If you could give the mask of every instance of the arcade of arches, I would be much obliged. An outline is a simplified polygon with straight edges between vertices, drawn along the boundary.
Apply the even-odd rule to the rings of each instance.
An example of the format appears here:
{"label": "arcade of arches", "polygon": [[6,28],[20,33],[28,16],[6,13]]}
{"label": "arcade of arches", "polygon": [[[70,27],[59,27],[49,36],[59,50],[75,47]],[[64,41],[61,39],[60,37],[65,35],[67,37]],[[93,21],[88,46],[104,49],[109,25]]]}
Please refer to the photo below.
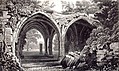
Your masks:
{"label": "arcade of arches", "polygon": [[[55,21],[56,20],[53,20],[47,16],[43,14],[39,13],[35,14],[31,16],[26,19],[21,23],[20,22],[19,29],[17,29],[17,33],[13,33],[18,37],[14,37],[18,40],[16,41],[15,41],[13,45],[15,44],[15,50],[14,48],[15,56],[16,54],[19,58],[26,57],[24,56],[28,54],[31,52],[27,49],[29,49],[35,53],[35,52],[39,52],[35,54],[38,56],[53,57],[54,57],[58,58],[63,55],[67,54],[68,52],[82,50],[83,46],[87,43],[85,43],[91,32],[94,27],[94,26],[90,25],[92,24],[87,21],[82,19],[79,19],[75,21],[69,26],[67,30],[63,31],[65,30],[62,30],[66,28],[61,28],[60,25],[59,27],[60,21],[58,25]],[[26,34],[32,30],[32,31],[34,30],[41,34],[37,34],[40,36],[41,36],[42,39],[42,43],[38,43],[38,46],[36,46],[32,44],[33,47],[29,46],[29,47],[25,45],[28,44],[28,37],[26,36],[29,36],[33,34],[35,34],[36,33],[28,34],[30,35]],[[62,32],[65,32],[64,36],[63,34],[62,36]],[[41,39],[36,39],[36,41],[39,40],[41,40]],[[26,54],[25,51],[25,46],[26,48]]]}

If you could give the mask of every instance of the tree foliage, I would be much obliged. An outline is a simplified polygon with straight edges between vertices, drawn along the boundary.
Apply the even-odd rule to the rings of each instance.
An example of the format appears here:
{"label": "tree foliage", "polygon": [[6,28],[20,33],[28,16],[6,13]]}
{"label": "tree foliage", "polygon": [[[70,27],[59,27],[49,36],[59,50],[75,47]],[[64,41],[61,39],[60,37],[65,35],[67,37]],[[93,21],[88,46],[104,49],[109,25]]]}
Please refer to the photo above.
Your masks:
{"label": "tree foliage", "polygon": [[[118,6],[117,7],[118,2],[117,1],[113,1],[109,0],[110,1],[104,0],[106,1],[99,0],[100,4],[101,5],[98,4],[100,8],[100,12],[95,13],[96,20],[97,18],[103,25],[104,26],[100,25],[102,26],[95,28],[97,29],[93,29],[92,33],[91,33],[89,38],[87,39],[86,43],[91,46],[92,43],[95,42],[96,42],[97,47],[98,45],[103,46],[107,44],[107,43],[111,43],[110,44],[114,42],[119,42],[118,36],[119,38],[118,32],[119,34],[119,29],[118,14],[118,8],[117,10]],[[95,0],[93,1],[97,2],[97,0]]]}
{"label": "tree foliage", "polygon": [[[110,45],[113,43],[118,42],[119,42],[119,28],[118,13],[118,3],[117,1],[113,1],[109,0],[110,1],[106,0],[105,1],[103,0],[98,0],[99,1],[95,0],[93,1],[96,1],[96,3],[100,3],[98,5],[100,9],[100,11],[96,13],[95,14],[96,19],[100,21],[103,25],[101,25],[95,29],[93,29],[91,34],[90,35],[90,36],[87,40],[86,42],[89,47],[90,45],[90,48],[94,48],[96,45],[97,51],[96,49],[97,53],[99,53],[97,52],[103,51],[103,52],[103,54],[99,55],[97,54],[97,58],[99,56],[104,57],[100,59],[103,61],[99,62],[102,64],[100,65],[99,63],[99,67],[100,66],[104,64],[103,60],[108,61],[111,63],[112,62],[111,60],[110,62],[108,58],[113,56],[116,57],[117,57],[116,53],[114,51],[115,48],[113,49],[112,50]],[[108,70],[110,68],[114,69],[113,66],[109,67],[107,66],[105,70],[107,69]],[[107,61],[104,66],[108,65],[108,63]],[[115,60],[115,61],[119,59],[114,58]],[[106,52],[104,52],[105,51],[106,49]]]}
{"label": "tree foliage", "polygon": [[[118,12],[119,14],[118,9],[118,2],[117,1],[105,0],[104,1],[100,0],[99,0],[100,1],[98,5],[100,9],[100,11],[96,12],[95,15],[96,19],[97,19],[103,24],[104,28],[109,27],[107,28],[112,29],[114,24],[118,22]],[[98,0],[93,0],[96,1]]]}
{"label": "tree foliage", "polygon": [[[104,0],[106,1],[99,0],[98,2],[101,2],[97,5],[100,7],[100,11],[96,13],[95,14],[96,19],[98,19],[103,25],[103,26],[96,28],[98,29],[93,29],[92,34],[91,32],[90,37],[87,41],[87,44],[90,45],[95,41],[97,42],[97,45],[102,45],[106,43],[104,42],[109,42],[110,40],[110,43],[115,41],[119,41],[118,39],[114,39],[118,37],[118,31],[119,33],[118,29],[119,31],[118,27],[119,29],[118,20],[118,5],[117,7],[118,2],[117,1],[113,1],[109,0],[110,1]],[[98,0],[94,0],[96,3],[97,1]]]}
{"label": "tree foliage", "polygon": [[36,44],[37,44],[38,41],[37,41],[40,37],[41,39],[41,36],[38,32],[37,30],[33,29],[31,30],[26,33],[26,37],[28,44],[32,42]]}
{"label": "tree foliage", "polygon": [[97,5],[95,4],[97,3],[92,3],[89,1],[84,1],[86,0],[82,1],[76,1],[76,3],[72,3],[65,1],[61,1],[62,5],[63,13],[68,13],[66,14],[71,13],[77,13],[77,12],[89,14],[94,14],[98,9]]}
{"label": "tree foliage", "polygon": [[110,33],[109,28],[105,28],[105,29],[102,27],[98,27],[97,29],[93,29],[92,33],[91,33],[89,38],[87,39],[86,43],[91,46],[95,41],[96,43],[96,45],[104,45],[104,42],[107,42],[110,36],[109,33],[110,35],[109,31]]}
{"label": "tree foliage", "polygon": [[74,10],[74,4],[66,1],[61,1],[62,5],[62,9],[64,14],[72,13]]}

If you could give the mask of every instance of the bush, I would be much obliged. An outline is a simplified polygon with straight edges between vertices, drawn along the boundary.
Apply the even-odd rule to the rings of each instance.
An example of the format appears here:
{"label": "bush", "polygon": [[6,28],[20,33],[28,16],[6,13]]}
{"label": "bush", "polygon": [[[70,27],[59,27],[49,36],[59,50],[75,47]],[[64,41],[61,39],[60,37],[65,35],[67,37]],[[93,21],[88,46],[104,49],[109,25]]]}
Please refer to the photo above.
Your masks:
{"label": "bush", "polygon": [[14,56],[11,52],[7,52],[3,54],[2,65],[5,71],[23,71],[23,69],[20,64],[19,61],[16,56]]}

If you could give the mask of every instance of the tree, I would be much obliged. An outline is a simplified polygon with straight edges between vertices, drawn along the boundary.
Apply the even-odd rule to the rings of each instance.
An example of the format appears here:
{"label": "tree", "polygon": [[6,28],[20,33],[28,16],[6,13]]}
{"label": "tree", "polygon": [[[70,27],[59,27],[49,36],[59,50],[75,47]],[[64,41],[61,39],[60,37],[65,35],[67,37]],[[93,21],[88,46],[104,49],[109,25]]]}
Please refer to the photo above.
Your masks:
{"label": "tree", "polygon": [[[98,45],[102,46],[107,44],[108,43],[119,42],[119,38],[118,40],[119,34],[118,36],[119,29],[118,14],[118,5],[117,7],[118,3],[117,1],[113,1],[109,0],[110,1],[104,0],[106,1],[98,0],[100,1],[100,5],[98,4],[100,8],[101,11],[97,13],[95,13],[96,20],[97,18],[103,25],[104,26],[100,25],[101,26],[97,28],[92,30],[92,33],[91,33],[89,38],[87,39],[86,44],[92,46],[90,45],[94,42],[96,42],[97,47]],[[93,0],[96,1],[97,3],[97,0]]]}
{"label": "tree", "polygon": [[73,13],[74,8],[74,4],[66,1],[61,1],[62,5],[63,12],[64,14],[68,14],[72,12]]}
{"label": "tree", "polygon": [[[95,15],[96,19],[97,19],[103,24],[104,28],[109,27],[107,28],[112,29],[113,25],[118,22],[118,12],[119,14],[118,9],[118,2],[117,1],[105,0],[104,1],[100,0],[99,1],[101,2],[98,4],[100,8],[100,11],[96,12]],[[94,0],[94,1],[95,1],[96,0]]]}
{"label": "tree", "polygon": [[75,6],[76,4],[75,12],[82,12],[84,9],[81,7],[83,6],[81,2],[80,1],[76,1],[76,2]]}
{"label": "tree", "polygon": [[39,38],[40,40],[41,36],[42,35],[40,35],[38,30],[34,29],[29,30],[26,34],[26,38],[25,42],[26,40],[27,49],[28,51],[29,46],[31,43],[38,44],[39,44],[38,41]]}
{"label": "tree", "polygon": [[[111,43],[119,42],[119,29],[118,14],[118,3],[117,1],[105,0],[94,0],[97,4],[98,2],[98,4],[100,11],[96,13],[95,14],[96,19],[100,21],[102,25],[101,25],[95,29],[93,29],[91,34],[90,35],[90,36],[87,40],[86,42],[89,47],[90,45],[90,48],[95,48],[93,47],[96,46],[97,50],[95,51],[99,52],[100,48],[102,51],[105,51],[106,49],[107,53],[100,55],[103,56],[106,58],[106,55],[107,57],[109,53],[113,53],[114,54],[109,56],[111,57],[112,56],[116,57],[116,53],[112,51],[114,50],[113,48],[111,52],[110,49],[111,51],[110,46]],[[102,63],[103,66],[103,62],[99,62]],[[113,66],[114,65],[110,66],[113,67]],[[108,68],[109,67],[105,68],[108,69]],[[92,50],[94,49],[90,49]],[[115,60],[116,62],[116,59]],[[106,63],[105,64],[106,66]],[[108,66],[108,63],[107,64]]]}
{"label": "tree", "polygon": [[94,14],[98,9],[99,11],[98,5],[97,7],[96,3],[92,2],[92,3],[89,1],[84,1],[86,0],[82,1],[76,1],[76,5],[75,3],[76,8],[74,10],[75,12],[79,12],[89,14]]}
{"label": "tree", "polygon": [[38,32],[38,30],[34,29],[31,30],[26,33],[26,38],[29,39],[30,42],[33,42],[37,44],[37,39],[41,38],[41,36]]}
{"label": "tree", "polygon": [[94,43],[92,42],[96,42],[96,45],[104,45],[104,42],[107,42],[110,37],[110,32],[109,28],[105,28],[105,29],[102,27],[98,27],[97,29],[93,29],[91,35],[90,33],[90,37],[87,39],[86,43],[90,46]]}

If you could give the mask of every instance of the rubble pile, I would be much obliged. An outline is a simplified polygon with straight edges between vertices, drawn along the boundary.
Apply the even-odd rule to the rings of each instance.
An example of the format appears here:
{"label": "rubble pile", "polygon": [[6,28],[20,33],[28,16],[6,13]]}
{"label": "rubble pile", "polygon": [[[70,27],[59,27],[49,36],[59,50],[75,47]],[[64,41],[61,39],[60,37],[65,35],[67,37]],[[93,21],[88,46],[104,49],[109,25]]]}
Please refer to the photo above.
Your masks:
{"label": "rubble pile", "polygon": [[117,53],[114,53],[112,49],[109,50],[111,51],[106,50],[105,48],[99,49],[90,49],[90,48],[89,46],[85,46],[83,50],[80,52],[71,52],[65,56],[63,58],[61,62],[62,67],[65,68],[75,69],[84,70],[88,70],[93,69],[100,70],[104,71],[102,70],[109,71],[116,70],[118,68],[119,64],[119,57]]}

